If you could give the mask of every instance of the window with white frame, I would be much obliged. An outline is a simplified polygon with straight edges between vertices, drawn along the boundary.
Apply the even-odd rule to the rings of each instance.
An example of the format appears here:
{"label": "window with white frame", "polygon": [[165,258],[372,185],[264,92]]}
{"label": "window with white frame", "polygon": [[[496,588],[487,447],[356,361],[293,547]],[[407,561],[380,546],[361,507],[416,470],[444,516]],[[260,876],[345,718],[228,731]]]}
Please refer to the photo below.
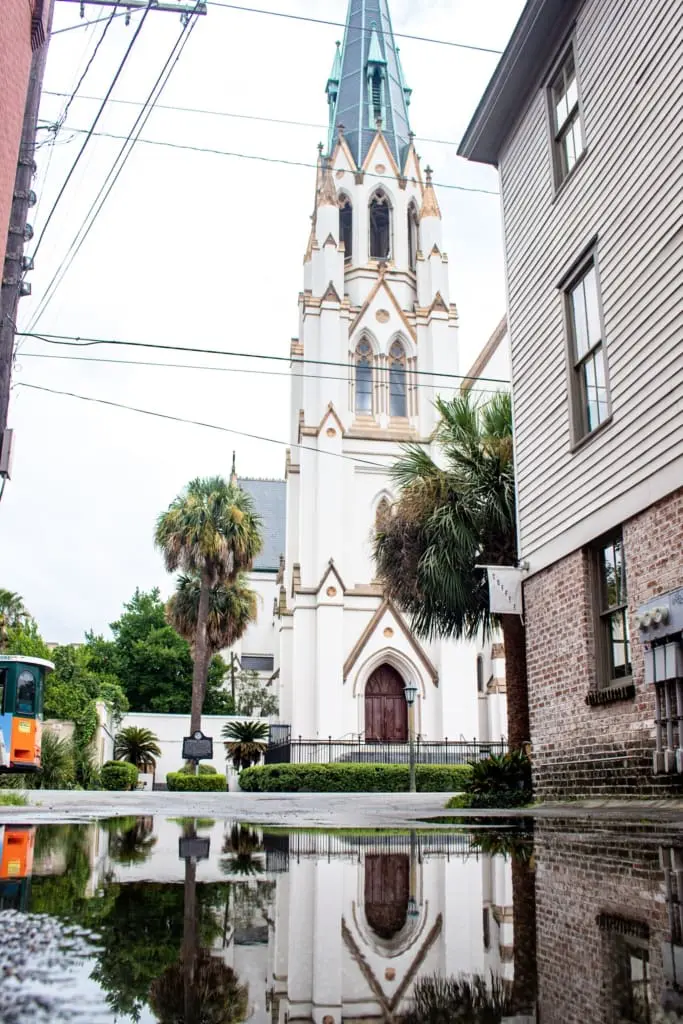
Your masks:
{"label": "window with white frame", "polygon": [[549,103],[552,126],[555,173],[555,183],[558,188],[571,172],[585,149],[577,70],[573,45],[566,52],[549,86]]}
{"label": "window with white frame", "polygon": [[354,406],[356,414],[370,416],[373,412],[373,355],[372,348],[367,339],[361,339],[357,346],[355,356],[355,402]]}
{"label": "window with white frame", "polygon": [[392,418],[404,418],[408,416],[407,405],[407,392],[406,379],[407,371],[405,350],[401,342],[397,340],[391,344],[389,355],[389,413]]}

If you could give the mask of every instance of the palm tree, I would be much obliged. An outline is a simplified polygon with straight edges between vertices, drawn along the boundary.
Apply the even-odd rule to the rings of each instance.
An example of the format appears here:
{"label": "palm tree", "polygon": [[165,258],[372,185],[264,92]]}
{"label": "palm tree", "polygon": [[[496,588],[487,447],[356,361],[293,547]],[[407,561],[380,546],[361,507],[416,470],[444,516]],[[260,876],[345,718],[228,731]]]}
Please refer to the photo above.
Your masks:
{"label": "palm tree", "polygon": [[0,587],[0,643],[6,639],[8,629],[12,629],[25,624],[31,620],[31,616],[24,604],[23,599],[19,594]]}
{"label": "palm tree", "polygon": [[255,721],[228,722],[223,728],[222,736],[229,742],[225,742],[226,754],[232,761],[235,768],[239,771],[244,768],[248,768],[259,761],[262,755],[267,750],[268,726],[265,722]]}
{"label": "palm tree", "polygon": [[403,1019],[403,1024],[498,1024],[509,1014],[511,1007],[511,997],[506,982],[493,974],[489,984],[483,976],[475,974],[471,976],[463,975],[446,977],[437,975],[423,977],[415,985],[413,996],[413,1007]]}
{"label": "palm tree", "polygon": [[[233,581],[215,583],[210,592],[207,626],[207,644],[210,655],[232,646],[245,632],[249,624],[255,620],[257,615],[257,595],[247,584],[246,576],[241,572]],[[180,635],[192,643],[196,637],[201,585],[199,574],[182,574],[178,578],[176,592],[166,604],[167,619]]]}
{"label": "palm tree", "polygon": [[160,756],[162,752],[158,742],[158,737],[150,730],[146,728],[130,726],[120,731],[115,737],[114,750],[115,759],[129,762],[135,765],[140,771],[144,772],[150,768],[154,771],[156,764],[156,758]]}
{"label": "palm tree", "polygon": [[194,640],[194,665],[192,691],[191,732],[200,728],[209,662],[208,625],[212,589],[217,583],[235,581],[239,574],[248,569],[262,546],[260,517],[256,514],[251,497],[238,486],[233,472],[230,483],[219,477],[193,480],[158,519],[155,534],[155,544],[162,550],[167,569],[197,575],[200,582],[196,629]]}
{"label": "palm tree", "polygon": [[494,627],[501,625],[505,644],[509,744],[513,750],[522,748],[530,737],[524,625],[518,615],[490,615],[487,573],[476,565],[514,565],[517,557],[515,491],[512,436],[512,410],[510,394],[496,393],[486,404],[477,404],[467,392],[450,400],[436,399],[440,419],[433,438],[443,457],[443,469],[420,444],[406,445],[392,472],[400,491],[397,504],[380,518],[374,544],[377,572],[387,592],[409,615],[416,634],[430,639],[437,636],[473,639],[480,634],[489,637]]}
{"label": "palm tree", "polygon": [[255,860],[255,854],[262,853],[264,848],[263,841],[256,831],[244,825],[234,825],[224,843],[223,852],[229,855],[221,860],[221,869],[226,873],[232,875],[250,876],[262,873],[264,869],[263,863]]}

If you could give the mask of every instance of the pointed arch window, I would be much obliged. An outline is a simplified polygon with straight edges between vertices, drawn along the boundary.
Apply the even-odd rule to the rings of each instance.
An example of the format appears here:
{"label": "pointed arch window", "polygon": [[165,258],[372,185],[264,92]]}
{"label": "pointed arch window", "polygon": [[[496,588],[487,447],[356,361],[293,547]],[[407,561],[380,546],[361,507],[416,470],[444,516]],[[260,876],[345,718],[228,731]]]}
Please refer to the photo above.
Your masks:
{"label": "pointed arch window", "polygon": [[378,121],[383,120],[383,76],[381,67],[375,67],[370,77],[371,109],[371,128],[375,127]]}
{"label": "pointed arch window", "polygon": [[401,342],[397,340],[392,343],[389,354],[389,393],[390,417],[407,418],[406,353]]}
{"label": "pointed arch window", "polygon": [[377,259],[389,259],[391,251],[391,208],[386,193],[381,189],[376,192],[371,200],[369,209],[370,233],[370,257]]}
{"label": "pointed arch window", "polygon": [[367,339],[362,339],[356,348],[355,361],[355,413],[363,415],[371,415],[373,411],[373,355],[371,346]]}
{"label": "pointed arch window", "polygon": [[345,260],[349,261],[352,257],[353,227],[353,213],[350,199],[346,196],[340,196],[340,225],[339,229],[340,241],[344,243],[345,249]]}
{"label": "pointed arch window", "polygon": [[375,528],[376,532],[381,531],[384,525],[391,514],[391,505],[389,499],[384,495],[377,504],[375,515]]}
{"label": "pointed arch window", "polygon": [[419,231],[419,220],[417,208],[414,202],[411,202],[408,208],[407,220],[408,240],[409,266],[410,270],[416,271],[416,261],[418,245]]}

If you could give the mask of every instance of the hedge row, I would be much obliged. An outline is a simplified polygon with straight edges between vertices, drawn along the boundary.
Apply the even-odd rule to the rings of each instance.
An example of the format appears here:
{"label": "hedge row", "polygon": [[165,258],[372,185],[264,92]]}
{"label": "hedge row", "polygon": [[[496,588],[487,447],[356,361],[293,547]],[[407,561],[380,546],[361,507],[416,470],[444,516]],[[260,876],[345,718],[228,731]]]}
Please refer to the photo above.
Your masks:
{"label": "hedge row", "polygon": [[100,773],[101,784],[103,789],[111,791],[128,791],[136,788],[138,780],[138,769],[134,764],[122,761],[108,761],[102,767]]}
{"label": "hedge row", "polygon": [[226,776],[219,774],[209,774],[191,775],[181,772],[167,773],[166,779],[168,791],[213,792],[225,792],[227,788]]}
{"label": "hedge row", "polygon": [[[344,764],[277,764],[250,768],[241,772],[239,779],[241,790],[253,792],[400,792],[409,790],[409,769],[408,765],[363,764],[348,763]],[[467,765],[416,765],[416,785],[419,792],[452,792],[461,790],[469,775],[471,768]]]}

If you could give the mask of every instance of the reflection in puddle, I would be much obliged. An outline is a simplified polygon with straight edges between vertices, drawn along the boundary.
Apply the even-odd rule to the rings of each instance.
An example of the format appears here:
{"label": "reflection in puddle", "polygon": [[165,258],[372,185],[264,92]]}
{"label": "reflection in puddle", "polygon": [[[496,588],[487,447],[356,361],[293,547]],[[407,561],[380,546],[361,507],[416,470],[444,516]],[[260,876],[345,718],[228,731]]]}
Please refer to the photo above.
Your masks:
{"label": "reflection in puddle", "polygon": [[96,825],[0,828],[0,1021],[106,1021],[173,1024],[264,1024],[384,1022],[388,1024],[444,1024],[448,1022],[541,1024],[647,1024],[683,1020],[683,837],[663,838],[643,828],[595,827],[587,823],[537,822],[534,834],[491,830],[402,834],[370,833],[267,832],[235,822],[130,818]]}

